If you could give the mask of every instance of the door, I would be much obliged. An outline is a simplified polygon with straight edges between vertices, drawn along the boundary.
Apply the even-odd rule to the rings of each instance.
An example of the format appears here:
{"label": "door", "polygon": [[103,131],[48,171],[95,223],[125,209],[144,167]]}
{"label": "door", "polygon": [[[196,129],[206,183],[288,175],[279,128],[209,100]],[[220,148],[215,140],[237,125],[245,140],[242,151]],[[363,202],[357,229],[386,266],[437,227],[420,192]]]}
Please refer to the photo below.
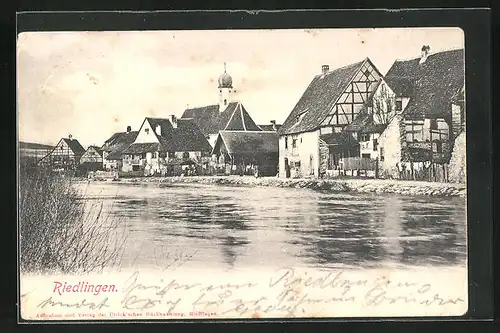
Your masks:
{"label": "door", "polygon": [[285,172],[285,176],[286,178],[290,178],[291,174],[290,171],[290,167],[288,158],[284,158]]}

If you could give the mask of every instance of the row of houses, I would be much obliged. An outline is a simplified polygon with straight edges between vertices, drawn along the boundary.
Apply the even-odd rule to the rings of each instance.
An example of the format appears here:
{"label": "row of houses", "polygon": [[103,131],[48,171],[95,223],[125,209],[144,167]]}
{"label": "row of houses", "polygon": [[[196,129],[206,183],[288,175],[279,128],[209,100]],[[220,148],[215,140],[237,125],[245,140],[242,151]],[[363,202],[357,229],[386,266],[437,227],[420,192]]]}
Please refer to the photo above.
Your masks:
{"label": "row of houses", "polygon": [[151,176],[155,175],[168,176],[184,174],[245,174],[276,175],[278,171],[278,130],[280,126],[274,120],[265,125],[257,125],[240,101],[233,101],[234,91],[231,77],[224,67],[224,73],[219,77],[217,89],[219,98],[218,103],[194,108],[187,108],[179,119],[173,113],[164,118],[146,117],[135,132],[130,125],[125,131],[112,134],[100,147],[90,145],[86,151],[75,138],[63,138],[40,162],[56,167],[79,169],[83,173],[95,170],[117,171],[123,174]]}
{"label": "row of houses", "polygon": [[[457,137],[465,135],[465,104],[464,49],[459,49],[431,54],[429,46],[424,45],[421,50],[421,56],[413,59],[395,61],[384,77],[369,58],[347,66],[330,71],[327,65],[323,65],[321,73],[315,76],[279,130],[279,172],[281,177],[322,177],[326,175],[337,176],[344,174],[359,175],[363,172],[379,178],[404,178],[448,181],[448,169]],[[457,147],[456,151],[465,154],[465,147]]]}
{"label": "row of houses", "polygon": [[[83,171],[100,169],[118,171],[125,174],[150,175],[207,174],[254,174],[257,169],[261,175],[278,175],[284,178],[357,176],[448,181],[448,167],[454,160],[465,161],[465,156],[452,157],[454,150],[465,154],[465,140],[459,139],[465,135],[465,98],[464,49],[453,50],[431,54],[429,46],[424,45],[418,58],[395,61],[384,77],[369,58],[331,71],[328,65],[323,65],[319,74],[315,75],[281,127],[273,121],[266,125],[258,125],[240,101],[234,100],[232,77],[225,71],[217,80],[218,104],[185,109],[180,119],[171,114],[164,118],[146,117],[136,131],[127,126],[126,131],[112,134],[101,147],[91,146],[86,150],[72,137],[62,139],[41,161],[61,168],[78,166]],[[461,142],[457,148],[455,142]]]}

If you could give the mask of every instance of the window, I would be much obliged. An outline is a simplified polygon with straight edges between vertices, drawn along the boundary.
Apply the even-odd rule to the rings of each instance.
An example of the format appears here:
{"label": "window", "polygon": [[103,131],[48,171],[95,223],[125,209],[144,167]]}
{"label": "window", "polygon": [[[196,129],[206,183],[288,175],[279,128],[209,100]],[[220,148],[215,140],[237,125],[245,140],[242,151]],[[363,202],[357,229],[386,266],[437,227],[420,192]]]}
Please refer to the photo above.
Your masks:
{"label": "window", "polygon": [[410,121],[406,122],[405,126],[406,140],[408,142],[422,142],[423,140],[423,121],[417,121],[413,120],[415,121]]}
{"label": "window", "polygon": [[288,149],[288,137],[285,137],[285,149]]}
{"label": "window", "polygon": [[227,105],[227,99],[224,99],[224,105]]}
{"label": "window", "polygon": [[300,168],[301,164],[301,162],[300,161],[296,161],[294,164],[294,165],[296,168]]}
{"label": "window", "polygon": [[183,159],[188,159],[189,157],[189,152],[183,152],[182,157],[183,155]]}
{"label": "window", "polygon": [[432,151],[435,153],[442,153],[442,142],[437,141],[432,143]]}
{"label": "window", "polygon": [[382,147],[380,147],[380,161],[384,161],[384,148]]}
{"label": "window", "polygon": [[373,139],[373,151],[377,151],[378,145],[378,139]]}
{"label": "window", "polygon": [[370,140],[370,138],[369,134],[365,133],[364,133],[360,135],[360,141],[361,141],[365,142]]}
{"label": "window", "polygon": [[402,102],[401,100],[397,100],[395,103],[396,112],[397,111],[402,111]]}
{"label": "window", "polygon": [[447,123],[444,119],[438,119],[436,120],[431,120],[430,127],[430,141],[436,141],[434,140],[444,141],[449,139],[449,127]]}
{"label": "window", "polygon": [[432,130],[436,130],[438,129],[437,120],[435,119],[430,119],[430,129]]}
{"label": "window", "polygon": [[292,139],[292,148],[296,148],[297,146],[297,139]]}
{"label": "window", "polygon": [[302,143],[302,138],[300,138],[300,143]]}
{"label": "window", "polygon": [[149,134],[149,128],[146,128],[145,131],[146,134]]}
{"label": "window", "polygon": [[369,158],[372,156],[370,154],[364,153],[363,153],[361,157],[364,158]]}

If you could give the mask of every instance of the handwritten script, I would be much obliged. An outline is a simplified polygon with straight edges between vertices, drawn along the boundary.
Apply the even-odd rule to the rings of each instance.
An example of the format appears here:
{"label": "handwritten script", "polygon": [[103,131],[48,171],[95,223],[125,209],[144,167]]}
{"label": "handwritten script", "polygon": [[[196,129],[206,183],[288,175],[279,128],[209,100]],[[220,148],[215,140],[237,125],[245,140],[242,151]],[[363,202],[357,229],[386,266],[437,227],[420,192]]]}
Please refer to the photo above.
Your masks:
{"label": "handwritten script", "polygon": [[[213,277],[196,277],[168,272],[152,275],[136,271],[116,283],[119,292],[105,295],[65,295],[52,294],[36,302],[36,310],[63,312],[71,310],[84,310],[90,313],[108,311],[118,316],[132,313],[136,316],[182,317],[186,314],[203,316],[209,314],[221,318],[297,317],[370,316],[380,314],[381,309],[394,309],[382,315],[394,315],[391,311],[405,315],[436,315],[440,309],[452,309],[443,312],[463,311],[466,306],[466,293],[455,290],[443,290],[442,285],[437,285],[432,281],[420,281],[408,274],[404,277],[387,274],[372,275],[340,270],[310,272],[291,268],[281,268],[267,275],[241,275],[236,278]],[[420,313],[404,313],[404,309],[418,309]]]}

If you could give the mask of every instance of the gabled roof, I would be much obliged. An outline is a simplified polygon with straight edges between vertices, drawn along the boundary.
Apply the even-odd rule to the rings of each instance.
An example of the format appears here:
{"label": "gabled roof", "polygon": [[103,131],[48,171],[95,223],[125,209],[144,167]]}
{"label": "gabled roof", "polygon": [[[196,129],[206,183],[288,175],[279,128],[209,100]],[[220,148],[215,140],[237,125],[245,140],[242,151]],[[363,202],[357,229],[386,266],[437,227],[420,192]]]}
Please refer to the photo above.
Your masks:
{"label": "gabled roof", "polygon": [[166,132],[162,132],[162,136],[159,137],[160,142],[165,151],[197,151],[210,152],[212,148],[210,144],[204,135],[194,121],[189,119],[181,119],[183,118],[177,120],[177,128],[173,128],[170,123],[170,130]]}
{"label": "gabled roof", "polygon": [[424,63],[419,64],[419,58],[403,61],[396,61],[386,75],[385,80],[397,96],[410,97],[410,100],[404,112],[405,118],[446,117],[451,113],[451,105],[452,99],[463,86],[465,82],[464,69],[465,65],[464,60],[464,50],[460,49],[441,52],[429,55]]}
{"label": "gabled roof", "polygon": [[220,131],[212,152],[212,154],[216,154],[220,152],[223,144],[228,153],[245,154],[268,153],[279,153],[279,137],[276,131],[255,131],[251,132],[249,131],[245,132],[241,131]]}
{"label": "gabled roof", "polygon": [[92,149],[102,157],[103,155],[103,151],[100,147],[92,145],[88,147],[86,152]]}
{"label": "gabled roof", "polygon": [[315,76],[281,127],[279,133],[282,134],[287,134],[304,132],[316,129],[330,112],[335,103],[361,68],[365,62],[369,62],[375,68],[367,57],[365,60],[333,70],[327,73]]}
{"label": "gabled roof", "polygon": [[106,159],[111,160],[121,160],[121,153],[130,145],[134,142],[138,134],[138,131],[131,131],[129,132],[121,132],[113,134],[114,135],[107,140],[106,139],[105,144],[101,149],[104,151],[110,152]]}
{"label": "gabled roof", "polygon": [[354,132],[362,131],[375,123],[373,121],[373,115],[369,113],[371,112],[369,109],[371,106],[373,110],[373,98],[379,86],[382,82],[381,78],[376,84],[374,88],[367,98],[367,102],[363,105],[359,112],[357,117],[349,124],[344,128],[345,131]]}
{"label": "gabled roof", "polygon": [[354,146],[360,143],[352,136],[352,134],[344,132],[340,132],[342,133],[333,133],[320,135],[320,139],[328,145],[331,146]]}
{"label": "gabled roof", "polygon": [[[163,118],[154,118],[148,117],[144,120],[150,123],[154,133],[158,139],[159,143],[133,143],[121,153],[128,154],[135,154],[154,151],[171,152],[179,152],[194,151],[211,152],[211,146],[195,122],[190,119],[177,119],[177,126],[175,129],[169,119]],[[161,129],[161,135],[158,135],[155,130],[159,125]]]}
{"label": "gabled roof", "polygon": [[361,110],[357,117],[349,124],[344,128],[345,131],[352,132],[357,132],[361,131],[367,126],[373,123],[373,116],[367,112],[366,108],[364,107],[363,106],[363,110]]}
{"label": "gabled roof", "polygon": [[62,139],[69,147],[75,155],[81,155],[86,152],[85,151],[85,150],[78,140],[75,139],[63,138]]}
{"label": "gabled roof", "polygon": [[[271,124],[268,124],[264,125],[257,125],[264,131],[274,131],[273,125]],[[275,126],[277,131],[278,130],[283,126],[281,124],[276,124]]]}
{"label": "gabled roof", "polygon": [[192,119],[198,126],[204,135],[215,134],[222,130],[260,131],[260,129],[253,120],[240,102],[230,102],[224,111],[220,112],[218,105],[210,105],[202,107],[186,109],[180,119]]}

